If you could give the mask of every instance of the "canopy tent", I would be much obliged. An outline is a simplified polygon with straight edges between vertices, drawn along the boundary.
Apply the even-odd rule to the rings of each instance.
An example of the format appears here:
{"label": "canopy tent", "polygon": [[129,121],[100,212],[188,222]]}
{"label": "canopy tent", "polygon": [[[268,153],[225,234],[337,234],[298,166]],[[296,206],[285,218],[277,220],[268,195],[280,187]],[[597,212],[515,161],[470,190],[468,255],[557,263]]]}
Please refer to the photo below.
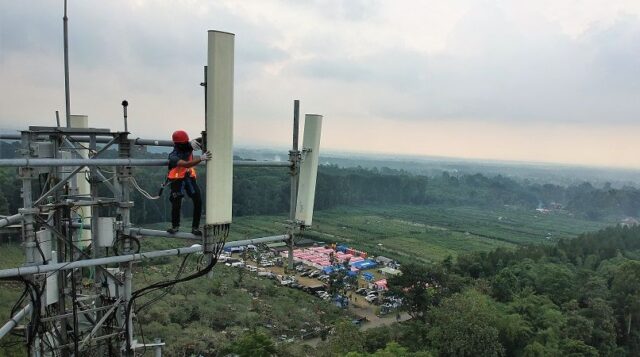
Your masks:
{"label": "canopy tent", "polygon": [[374,279],[374,275],[368,272],[364,272],[362,275],[362,276],[365,280],[370,281]]}
{"label": "canopy tent", "polygon": [[387,280],[386,279],[382,279],[373,283],[376,289],[381,290],[388,290],[387,284]]}
{"label": "canopy tent", "polygon": [[371,260],[361,260],[363,261],[359,261],[355,262],[352,264],[351,265],[361,270],[371,269],[376,267],[377,265],[378,264]]}
{"label": "canopy tent", "polygon": [[384,267],[380,269],[380,272],[384,273],[386,275],[394,276],[401,275],[402,273],[400,270],[391,268],[389,267]]}

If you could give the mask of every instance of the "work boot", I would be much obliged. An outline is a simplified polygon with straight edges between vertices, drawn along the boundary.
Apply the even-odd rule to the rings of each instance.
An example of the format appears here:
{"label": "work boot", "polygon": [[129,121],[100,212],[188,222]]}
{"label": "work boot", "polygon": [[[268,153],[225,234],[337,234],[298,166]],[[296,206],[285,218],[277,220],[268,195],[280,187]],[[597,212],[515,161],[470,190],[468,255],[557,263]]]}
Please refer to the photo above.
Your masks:
{"label": "work boot", "polygon": [[167,232],[170,234],[177,234],[175,233],[179,232],[179,227],[172,227],[168,229],[167,228]]}
{"label": "work boot", "polygon": [[191,233],[194,235],[198,236],[202,236],[202,231],[198,230],[200,229],[196,227],[193,227]]}

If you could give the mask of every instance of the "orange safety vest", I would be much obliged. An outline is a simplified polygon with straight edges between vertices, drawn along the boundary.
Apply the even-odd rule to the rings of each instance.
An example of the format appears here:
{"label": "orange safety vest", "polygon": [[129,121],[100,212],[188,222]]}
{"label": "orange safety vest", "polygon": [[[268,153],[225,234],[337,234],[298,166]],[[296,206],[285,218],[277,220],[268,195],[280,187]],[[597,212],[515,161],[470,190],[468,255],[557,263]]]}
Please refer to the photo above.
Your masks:
{"label": "orange safety vest", "polygon": [[[171,169],[168,173],[167,178],[171,180],[182,179],[186,176],[187,172],[189,172],[190,176],[191,177],[195,179],[196,177],[196,172],[195,168],[191,167],[192,168],[187,168],[179,166],[174,167],[176,168]],[[193,160],[193,155],[192,153],[189,157],[189,161]]]}

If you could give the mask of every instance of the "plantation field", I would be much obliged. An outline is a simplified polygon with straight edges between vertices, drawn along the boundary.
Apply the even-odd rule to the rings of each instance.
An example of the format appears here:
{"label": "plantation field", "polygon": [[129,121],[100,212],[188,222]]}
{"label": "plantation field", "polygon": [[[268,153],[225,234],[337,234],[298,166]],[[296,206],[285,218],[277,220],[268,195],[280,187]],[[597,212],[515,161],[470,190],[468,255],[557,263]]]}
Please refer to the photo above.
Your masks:
{"label": "plantation field", "polygon": [[[402,261],[431,262],[475,251],[487,251],[500,247],[514,247],[521,244],[551,244],[560,239],[575,237],[581,233],[600,229],[615,222],[588,221],[564,212],[541,213],[533,210],[511,207],[490,210],[476,207],[448,207],[395,205],[378,207],[344,207],[316,212],[312,226],[305,231],[306,237],[325,242],[347,243],[372,254],[389,256]],[[238,240],[285,233],[287,217],[283,216],[251,216],[234,218],[229,240]],[[166,225],[153,225],[157,229],[164,229]]]}
{"label": "plantation field", "polygon": [[[579,218],[563,212],[542,213],[532,210],[510,207],[489,210],[475,207],[448,207],[401,205],[376,207],[367,206],[344,207],[316,212],[312,226],[304,232],[304,236],[323,242],[346,243],[375,255],[387,255],[403,261],[414,260],[421,262],[432,262],[448,257],[475,251],[487,251],[500,247],[514,247],[521,244],[550,244],[564,238],[573,238],[581,233],[600,229],[616,222],[591,221]],[[286,215],[273,216],[252,216],[236,217],[231,227],[229,241],[286,233]],[[150,237],[143,239],[142,247],[144,251],[184,246],[190,242],[178,239],[163,239]],[[3,257],[0,261],[0,267],[18,266],[23,260],[22,250],[15,244],[6,244],[2,246]],[[155,229],[167,229],[167,223],[160,223],[145,226]],[[189,227],[189,221],[183,223],[183,227]]]}
{"label": "plantation field", "polygon": [[[305,231],[305,237],[325,242],[346,243],[375,255],[386,255],[402,261],[431,262],[475,251],[487,251],[500,247],[513,247],[523,244],[552,244],[560,239],[573,238],[581,233],[600,229],[616,222],[592,221],[579,218],[565,212],[554,212],[544,213],[512,207],[505,207],[497,209],[486,209],[475,207],[450,207],[395,205],[378,207],[365,206],[353,207],[344,207],[316,212],[312,226]],[[286,233],[286,216],[254,216],[234,218],[229,241]],[[165,225],[154,225],[161,230]]]}
{"label": "plantation field", "polygon": [[346,242],[375,254],[389,255],[403,261],[411,259],[426,262],[440,260],[449,255],[453,256],[474,251],[487,251],[499,247],[512,247],[522,244],[549,244],[564,238],[572,238],[584,232],[597,230],[611,224],[611,222],[593,222],[577,218],[565,213],[552,213],[542,214],[536,211],[511,208],[492,210],[470,207],[441,208],[430,206],[392,206],[388,207],[371,207],[343,208],[319,212],[314,219],[314,224],[308,231],[308,235],[325,241],[338,242]]}
{"label": "plantation field", "polygon": [[[380,207],[344,207],[316,212],[312,226],[305,231],[305,236],[320,241],[327,242],[348,243],[356,248],[365,250],[371,254],[391,256],[401,261],[431,262],[443,259],[449,255],[454,256],[475,251],[487,251],[500,247],[512,247],[523,244],[551,244],[560,239],[575,237],[581,233],[600,229],[616,222],[595,222],[575,217],[570,214],[561,212],[541,213],[536,211],[510,207],[490,210],[473,207],[445,207],[396,205]],[[235,217],[229,240],[245,239],[275,234],[282,234],[286,232],[286,216]],[[158,225],[154,228],[164,228]]]}

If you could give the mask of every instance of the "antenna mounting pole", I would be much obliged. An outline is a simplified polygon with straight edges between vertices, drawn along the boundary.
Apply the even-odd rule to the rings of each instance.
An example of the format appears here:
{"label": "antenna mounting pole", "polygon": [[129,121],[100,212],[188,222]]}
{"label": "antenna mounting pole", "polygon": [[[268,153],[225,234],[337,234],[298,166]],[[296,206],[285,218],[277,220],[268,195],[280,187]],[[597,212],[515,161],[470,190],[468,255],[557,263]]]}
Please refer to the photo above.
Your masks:
{"label": "antenna mounting pole", "polygon": [[124,124],[124,131],[127,132],[128,132],[127,112],[128,103],[127,99],[123,100],[121,104],[123,108]]}
{"label": "antenna mounting pole", "polygon": [[64,3],[63,29],[64,53],[64,60],[65,82],[65,98],[66,120],[66,126],[70,128],[70,100],[69,77],[69,70],[68,47],[68,27],[67,4],[67,0],[65,0]]}

